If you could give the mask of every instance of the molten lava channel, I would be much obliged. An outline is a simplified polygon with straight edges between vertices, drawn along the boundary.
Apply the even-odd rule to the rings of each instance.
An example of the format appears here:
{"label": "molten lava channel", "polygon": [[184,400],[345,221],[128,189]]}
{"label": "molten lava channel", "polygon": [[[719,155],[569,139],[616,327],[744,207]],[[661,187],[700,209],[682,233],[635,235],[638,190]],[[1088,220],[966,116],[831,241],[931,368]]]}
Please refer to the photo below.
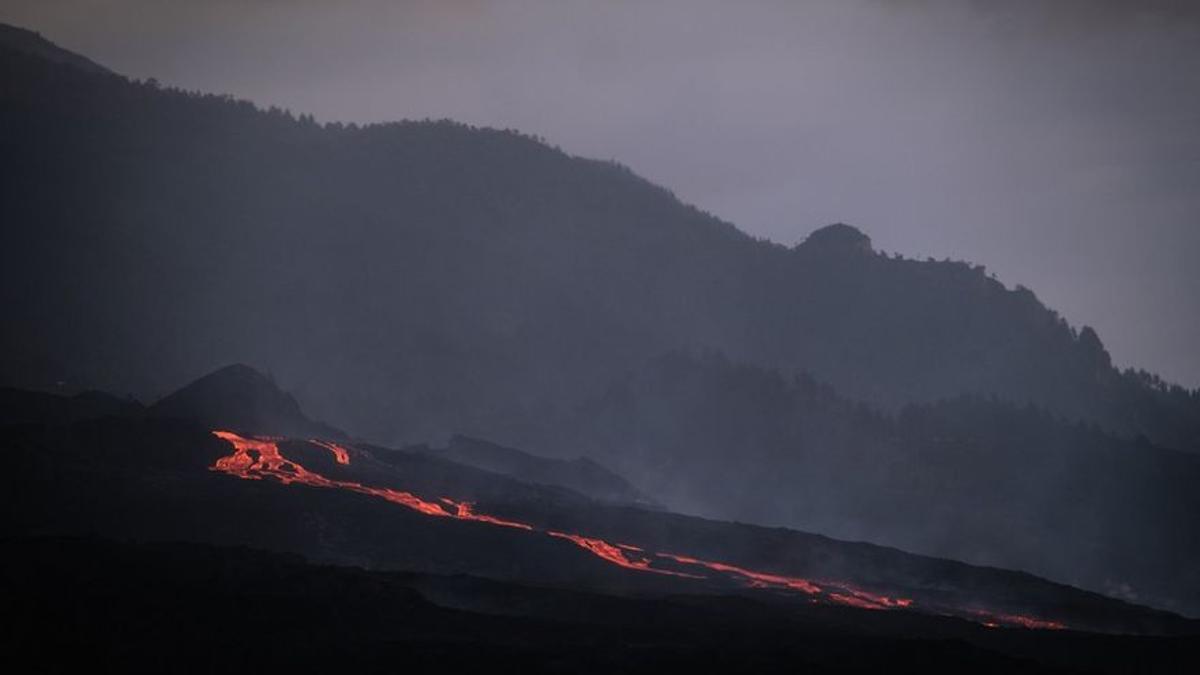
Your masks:
{"label": "molten lava channel", "polygon": [[350,463],[349,452],[346,448],[337,444],[317,439],[310,439],[310,443],[331,451],[333,454],[337,463],[343,465],[347,465]]}
{"label": "molten lava channel", "polygon": [[[913,605],[913,600],[870,593],[842,581],[818,581],[752,570],[730,564],[671,553],[648,553],[633,544],[614,544],[602,539],[571,533],[541,529],[529,524],[475,512],[473,503],[442,497],[436,501],[429,501],[409,492],[388,488],[369,486],[356,481],[331,479],[282,456],[278,444],[285,439],[264,436],[248,437],[224,430],[215,430],[213,435],[233,445],[233,454],[218,459],[210,469],[247,480],[273,479],[285,485],[300,484],[321,488],[340,489],[379,498],[429,516],[470,521],[533,532],[568,541],[600,559],[624,569],[682,578],[705,579],[704,571],[713,572],[748,587],[798,592],[811,597],[815,601],[873,610],[903,609]],[[1065,624],[1033,617],[971,610],[966,612],[985,626],[1011,626],[1035,629],[1062,629]],[[329,451],[338,465],[350,465],[352,453],[346,446],[311,438],[308,443]],[[668,561],[671,567],[682,566],[690,571],[653,566],[660,561]]]}
{"label": "molten lava channel", "polygon": [[984,626],[990,628],[998,628],[1003,626],[1018,627],[1036,630],[1063,630],[1069,627],[1064,623],[1025,615],[1015,614],[994,613],[983,610],[975,610],[970,613],[975,615]]}
{"label": "molten lava channel", "polygon": [[626,551],[641,552],[640,548],[629,545],[615,545],[601,539],[586,537],[554,531],[546,531],[551,536],[568,540],[596,556],[613,564],[629,569],[671,576],[700,579],[705,577],[699,575],[651,567],[651,559],[642,556],[632,557]]}

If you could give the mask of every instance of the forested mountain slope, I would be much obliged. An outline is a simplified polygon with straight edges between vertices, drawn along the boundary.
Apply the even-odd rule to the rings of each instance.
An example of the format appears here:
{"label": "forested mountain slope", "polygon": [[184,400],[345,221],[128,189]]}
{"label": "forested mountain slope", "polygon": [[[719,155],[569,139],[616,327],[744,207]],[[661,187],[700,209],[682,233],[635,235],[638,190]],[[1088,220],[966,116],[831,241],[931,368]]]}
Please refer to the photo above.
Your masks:
{"label": "forested mountain slope", "polygon": [[1009,290],[970,264],[896,259],[873,252],[864,236],[843,225],[821,231],[793,250],[752,238],[615,164],[576,158],[516,132],[473,128],[449,122],[411,122],[363,127],[326,125],[225,97],[169,90],[43,58],[7,40],[0,49],[0,219],[0,297],[6,313],[0,356],[0,381],[16,386],[68,389],[95,387],[150,399],[217,366],[242,360],[266,366],[308,408],[340,427],[380,440],[419,441],[440,433],[463,432],[520,445],[623,373],[672,348],[712,348],[757,366],[808,370],[848,395],[889,408],[966,393],[993,394],[1018,403],[1031,402],[1131,437],[1140,433],[1171,448],[1196,449],[1200,421],[1197,395],[1140,375],[1117,372],[1093,330],[1075,330],[1026,290]]}

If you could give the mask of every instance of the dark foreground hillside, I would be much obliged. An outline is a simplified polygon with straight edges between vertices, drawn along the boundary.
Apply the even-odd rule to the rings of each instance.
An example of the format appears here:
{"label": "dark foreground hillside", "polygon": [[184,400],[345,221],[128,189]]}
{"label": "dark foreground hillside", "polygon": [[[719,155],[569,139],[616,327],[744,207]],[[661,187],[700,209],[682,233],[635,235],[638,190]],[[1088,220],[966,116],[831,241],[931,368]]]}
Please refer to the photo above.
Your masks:
{"label": "dark foreground hillside", "polygon": [[471,578],[392,573],[309,565],[299,558],[244,549],[178,544],[138,544],[89,539],[4,539],[7,554],[0,562],[0,593],[8,624],[0,637],[0,658],[9,669],[49,672],[471,672],[674,672],[726,670],[732,672],[1076,673],[1185,672],[1198,664],[1200,642],[1190,637],[1142,638],[984,628],[962,622],[909,615],[877,615],[864,622],[853,610],[784,608],[762,600],[684,596],[650,600],[500,583]]}

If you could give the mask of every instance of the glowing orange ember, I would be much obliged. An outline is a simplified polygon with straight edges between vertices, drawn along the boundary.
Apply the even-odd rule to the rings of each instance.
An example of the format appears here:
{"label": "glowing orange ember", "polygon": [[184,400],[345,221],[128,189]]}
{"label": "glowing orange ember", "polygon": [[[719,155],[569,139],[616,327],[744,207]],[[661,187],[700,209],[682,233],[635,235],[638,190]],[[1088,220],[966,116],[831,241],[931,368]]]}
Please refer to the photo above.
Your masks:
{"label": "glowing orange ember", "polygon": [[[312,471],[282,455],[277,444],[284,439],[268,437],[245,437],[229,431],[218,430],[211,433],[234,446],[233,454],[217,460],[211,469],[244,479],[257,480],[272,478],[286,485],[297,483],[322,488],[341,489],[380,498],[430,516],[469,521],[539,533],[568,541],[598,558],[625,569],[683,578],[702,579],[708,578],[701,574],[654,566],[658,559],[715,572],[749,587],[799,592],[811,596],[816,601],[874,610],[902,609],[912,606],[914,600],[874,594],[841,581],[812,581],[808,579],[752,570],[731,564],[670,553],[646,553],[640,546],[624,543],[613,544],[602,539],[564,532],[538,529],[532,525],[475,512],[473,503],[442,497],[437,501],[428,501],[408,492],[387,488],[369,486],[353,481],[332,479]],[[1033,617],[969,610],[985,626],[1016,626],[1034,629],[1061,629],[1067,627],[1062,623]],[[351,451],[345,447],[331,442],[313,439],[309,443],[330,451],[339,465],[350,465]]]}

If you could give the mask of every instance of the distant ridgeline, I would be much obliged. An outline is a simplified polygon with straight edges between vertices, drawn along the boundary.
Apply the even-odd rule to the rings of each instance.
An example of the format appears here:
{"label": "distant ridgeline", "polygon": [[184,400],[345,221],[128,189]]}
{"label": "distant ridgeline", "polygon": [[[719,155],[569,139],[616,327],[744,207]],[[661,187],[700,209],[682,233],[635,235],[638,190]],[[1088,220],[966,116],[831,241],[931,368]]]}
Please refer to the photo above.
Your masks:
{"label": "distant ridgeline", "polygon": [[[962,505],[946,502],[946,513],[889,509],[850,490],[824,500],[789,483],[810,465],[845,470],[865,464],[905,471],[931,452],[946,469],[932,485],[897,472],[847,484],[908,494],[972,494],[1002,453],[1043,449],[1037,461],[1012,458],[1030,492],[1018,506],[1041,518],[1054,507],[1091,438],[1122,457],[1089,467],[1091,496],[1123,479],[1127,454],[1154,458],[1136,487],[1194,515],[1194,498],[1164,490],[1193,469],[1193,458],[1164,450],[1200,451],[1200,396],[1144,373],[1117,371],[1093,329],[1075,329],[1026,289],[1011,290],[968,263],[906,260],[873,251],[868,236],[845,224],[823,228],[791,249],[751,237],[615,164],[573,157],[526,135],[441,121],[361,126],[329,124],[221,96],[185,92],[120,77],[26,33],[0,30],[0,207],[4,221],[0,252],[5,329],[0,337],[0,384],[70,392],[94,388],[150,399],[221,364],[242,361],[267,367],[308,411],[355,436],[400,444],[460,433],[546,454],[574,457],[581,446],[646,490],[667,474],[677,480],[672,495],[647,494],[709,512],[820,525],[843,534],[892,532],[902,546],[978,553],[974,559],[1024,561],[998,513],[996,532],[943,539],[912,529],[963,513]],[[663,354],[720,353],[734,373],[788,382],[774,373],[808,372],[838,403],[833,412],[781,385],[744,389],[736,410],[714,405],[705,365],[685,364],[660,387]],[[772,453],[772,470],[743,503],[724,492],[746,480],[748,450]],[[1077,539],[1045,573],[1065,569],[1085,552],[1087,533],[1068,520],[1058,532]],[[861,402],[865,427],[809,434],[826,413],[857,421]],[[1134,532],[1160,507],[1140,504],[1117,522]],[[1110,578],[1115,587],[1140,588],[1148,571],[1127,561],[1131,576]],[[703,464],[682,455],[697,428],[712,432],[696,446]],[[964,461],[982,447],[988,462]],[[1197,543],[1186,536],[1170,556]],[[1049,536],[1047,518],[1031,536]],[[1173,537],[1147,525],[1146,536]],[[849,465],[825,463],[840,453]]]}
{"label": "distant ridgeline", "polygon": [[1011,292],[970,264],[896,259],[874,253],[866,236],[845,224],[825,228],[792,249],[754,239],[615,164],[576,158],[520,134],[442,122],[325,126],[222,96],[189,93],[126,80],[23,31],[0,32],[3,155],[5,347],[0,375],[7,384],[104,388],[146,397],[231,360],[266,364],[326,419],[369,435],[419,440],[433,431],[506,430],[512,435],[646,359],[676,348],[716,349],[739,361],[815,374],[849,396],[889,408],[971,392],[1027,403],[1182,449],[1200,448],[1200,398],[1145,374],[1117,373],[1093,330],[1076,331],[1023,288]]}

